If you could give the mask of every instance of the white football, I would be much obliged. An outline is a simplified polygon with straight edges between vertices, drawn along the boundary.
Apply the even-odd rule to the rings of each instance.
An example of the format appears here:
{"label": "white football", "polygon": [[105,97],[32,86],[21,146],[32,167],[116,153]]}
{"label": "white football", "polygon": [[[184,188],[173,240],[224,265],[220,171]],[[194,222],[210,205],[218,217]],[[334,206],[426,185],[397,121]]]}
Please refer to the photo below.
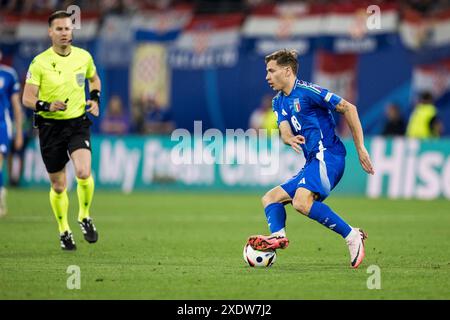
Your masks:
{"label": "white football", "polygon": [[259,251],[254,249],[248,244],[244,245],[243,256],[244,260],[249,266],[254,267],[270,267],[276,260],[276,252],[275,250],[263,251]]}

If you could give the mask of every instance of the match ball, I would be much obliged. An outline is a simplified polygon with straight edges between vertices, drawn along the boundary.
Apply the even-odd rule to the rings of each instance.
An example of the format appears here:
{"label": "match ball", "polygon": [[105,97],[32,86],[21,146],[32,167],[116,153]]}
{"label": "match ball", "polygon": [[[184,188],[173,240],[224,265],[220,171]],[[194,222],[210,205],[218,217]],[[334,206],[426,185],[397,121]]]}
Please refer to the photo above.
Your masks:
{"label": "match ball", "polygon": [[244,260],[249,266],[254,267],[270,267],[276,260],[276,250],[261,251],[253,249],[249,244],[244,245],[243,256]]}

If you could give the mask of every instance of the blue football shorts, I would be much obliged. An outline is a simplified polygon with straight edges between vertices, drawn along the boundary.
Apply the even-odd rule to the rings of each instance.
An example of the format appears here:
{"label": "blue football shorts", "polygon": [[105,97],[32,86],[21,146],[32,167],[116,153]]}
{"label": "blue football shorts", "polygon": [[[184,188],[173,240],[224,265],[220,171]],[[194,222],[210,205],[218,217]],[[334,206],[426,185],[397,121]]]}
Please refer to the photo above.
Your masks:
{"label": "blue football shorts", "polygon": [[345,155],[333,154],[325,149],[317,153],[315,157],[308,161],[298,174],[280,185],[289,195],[293,199],[298,188],[304,188],[309,190],[318,196],[317,200],[322,202],[324,200],[328,197],[330,193],[339,182],[343,175],[345,168]]}

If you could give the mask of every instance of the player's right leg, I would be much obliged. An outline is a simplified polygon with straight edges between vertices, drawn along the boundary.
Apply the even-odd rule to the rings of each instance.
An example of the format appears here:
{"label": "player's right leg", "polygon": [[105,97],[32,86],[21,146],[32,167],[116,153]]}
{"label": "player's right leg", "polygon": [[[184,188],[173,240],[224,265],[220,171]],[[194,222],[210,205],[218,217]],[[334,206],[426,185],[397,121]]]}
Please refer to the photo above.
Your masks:
{"label": "player's right leg", "polygon": [[267,236],[261,235],[256,235],[249,237],[248,242],[255,250],[283,249],[289,245],[289,241],[286,235],[285,229],[286,217],[286,212],[284,204],[291,201],[291,197],[289,195],[281,186],[277,186],[269,191],[262,197],[262,201],[271,235]]}
{"label": "player's right leg", "polygon": [[58,172],[53,173],[49,173],[49,176],[51,184],[50,195],[50,203],[57,222],[60,235],[60,242],[62,250],[75,250],[76,246],[74,241],[73,236],[68,223],[68,208],[69,202],[66,187],[66,177],[65,168]]}
{"label": "player's right leg", "polygon": [[261,200],[264,208],[267,221],[271,235],[277,235],[286,236],[286,230],[285,232],[286,222],[286,215],[285,204],[291,202],[292,200],[290,196],[281,186],[277,186],[269,191],[263,196]]}

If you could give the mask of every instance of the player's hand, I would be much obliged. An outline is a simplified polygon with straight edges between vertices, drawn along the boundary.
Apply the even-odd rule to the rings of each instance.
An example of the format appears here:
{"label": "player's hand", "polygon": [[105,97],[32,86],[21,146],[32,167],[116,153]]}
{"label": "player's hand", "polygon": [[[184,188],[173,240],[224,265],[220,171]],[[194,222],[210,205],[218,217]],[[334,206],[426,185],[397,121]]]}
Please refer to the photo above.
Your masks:
{"label": "player's hand", "polygon": [[97,117],[99,114],[99,107],[97,102],[93,100],[87,100],[87,101],[86,105],[90,107],[86,110],[86,111]]}
{"label": "player's hand", "polygon": [[304,144],[305,143],[305,139],[304,136],[298,135],[294,136],[293,136],[288,139],[288,143],[297,153],[301,153],[301,148],[300,144]]}
{"label": "player's hand", "polygon": [[53,112],[58,111],[62,111],[66,110],[67,106],[67,104],[61,101],[55,101],[50,104],[49,111]]}
{"label": "player's hand", "polygon": [[15,150],[21,150],[23,146],[23,138],[22,134],[16,134],[15,138],[14,143]]}
{"label": "player's hand", "polygon": [[358,150],[358,154],[360,163],[363,169],[368,173],[373,175],[374,174],[374,170],[371,162],[370,157],[365,147],[364,146]]}

